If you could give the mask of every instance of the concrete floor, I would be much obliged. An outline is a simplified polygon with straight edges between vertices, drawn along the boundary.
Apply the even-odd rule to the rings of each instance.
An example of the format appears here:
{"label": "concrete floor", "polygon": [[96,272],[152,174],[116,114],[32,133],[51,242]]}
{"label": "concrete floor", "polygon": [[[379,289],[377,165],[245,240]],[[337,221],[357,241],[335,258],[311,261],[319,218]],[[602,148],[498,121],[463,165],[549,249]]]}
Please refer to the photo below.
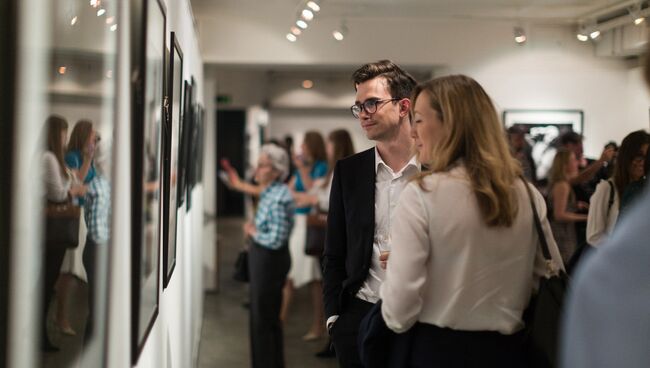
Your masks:
{"label": "concrete floor", "polygon": [[[219,235],[219,262],[220,272],[219,291],[205,295],[203,325],[199,353],[199,368],[244,367],[250,367],[248,310],[242,305],[247,301],[247,284],[241,283],[232,279],[235,260],[243,241],[242,230],[243,219],[219,219],[217,223],[217,231]],[[317,368],[337,367],[336,358],[320,359],[313,355],[326,345],[326,338],[310,342],[303,341],[301,337],[307,332],[311,322],[311,306],[309,289],[305,287],[296,291],[290,310],[290,315],[284,330],[285,346],[285,360],[288,368],[312,367]]]}

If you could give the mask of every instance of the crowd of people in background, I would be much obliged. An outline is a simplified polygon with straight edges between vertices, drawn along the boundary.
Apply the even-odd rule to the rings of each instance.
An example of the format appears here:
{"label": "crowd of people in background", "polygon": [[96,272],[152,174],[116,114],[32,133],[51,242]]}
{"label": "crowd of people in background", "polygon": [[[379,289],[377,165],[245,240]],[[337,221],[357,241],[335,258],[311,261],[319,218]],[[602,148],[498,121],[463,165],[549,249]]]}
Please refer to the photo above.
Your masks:
{"label": "crowd of people in background", "polygon": [[[286,322],[294,289],[308,284],[312,291],[313,319],[303,339],[309,342],[329,333],[330,340],[320,356],[336,356],[341,367],[364,367],[359,351],[361,320],[378,306],[387,327],[397,333],[410,332],[411,341],[407,360],[395,366],[481,367],[486,366],[527,367],[522,345],[525,311],[542,278],[549,272],[540,245],[540,236],[547,240],[553,270],[572,272],[582,259],[604,244],[631,203],[638,201],[648,172],[650,135],[645,131],[630,132],[619,145],[609,141],[596,161],[584,156],[582,135],[572,131],[553,135],[539,163],[533,159],[533,142],[522,127],[503,128],[489,94],[474,79],[461,75],[436,78],[419,84],[397,65],[387,60],[365,65],[352,74],[357,99],[350,110],[375,147],[356,154],[347,130],[333,130],[325,140],[319,132],[307,131],[297,156],[291,146],[275,140],[263,145],[253,182],[242,180],[234,169],[226,164],[230,188],[258,197],[255,220],[244,225],[244,232],[254,241],[250,248],[252,366],[257,367],[283,367],[282,326]],[[327,213],[327,236],[322,257],[305,254],[308,213]],[[532,220],[538,216],[542,232],[538,234]]]}

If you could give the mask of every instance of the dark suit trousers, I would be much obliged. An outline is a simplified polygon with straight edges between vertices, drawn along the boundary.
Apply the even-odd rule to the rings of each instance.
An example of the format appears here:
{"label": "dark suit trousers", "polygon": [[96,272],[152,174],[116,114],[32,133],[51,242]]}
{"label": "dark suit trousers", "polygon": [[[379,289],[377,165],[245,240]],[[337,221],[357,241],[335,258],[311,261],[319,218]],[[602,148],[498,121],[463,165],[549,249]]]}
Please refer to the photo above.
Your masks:
{"label": "dark suit trousers", "polygon": [[373,304],[354,297],[350,297],[345,309],[331,328],[331,339],[341,368],[364,368],[360,359],[357,340],[359,332],[359,328],[361,321],[370,310]]}
{"label": "dark suit trousers", "polygon": [[455,368],[524,368],[526,365],[523,347],[524,337],[523,330],[513,335],[503,335],[497,332],[489,331],[461,331],[438,327],[434,325],[423,323],[417,323],[411,328],[412,343],[409,367],[414,368],[436,367]]}
{"label": "dark suit trousers", "polygon": [[291,263],[288,247],[285,246],[278,250],[271,250],[260,246],[256,244],[252,244],[249,250],[250,302],[250,332],[252,367],[257,368],[265,367],[274,368],[281,368],[285,366],[284,359],[283,338],[282,325],[279,319],[282,299],[282,291]]}

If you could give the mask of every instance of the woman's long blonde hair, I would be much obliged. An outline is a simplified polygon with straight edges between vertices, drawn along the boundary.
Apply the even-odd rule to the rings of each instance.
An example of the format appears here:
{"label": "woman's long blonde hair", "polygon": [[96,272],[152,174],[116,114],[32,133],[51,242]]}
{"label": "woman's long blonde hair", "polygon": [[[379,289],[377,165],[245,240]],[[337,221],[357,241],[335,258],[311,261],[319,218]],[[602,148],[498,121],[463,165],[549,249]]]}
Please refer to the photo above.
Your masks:
{"label": "woman's long blonde hair", "polygon": [[548,177],[549,187],[552,191],[553,185],[559,182],[568,181],[569,179],[566,172],[568,167],[571,155],[575,155],[574,152],[564,148],[559,148],[555,154],[550,170],[549,168]]}
{"label": "woman's long blonde hair", "polygon": [[512,225],[517,214],[518,206],[513,190],[513,184],[521,174],[521,168],[518,162],[512,157],[503,133],[503,129],[492,101],[482,87],[472,78],[462,75],[453,75],[433,79],[418,85],[414,91],[412,101],[414,107],[417,98],[424,91],[428,97],[430,105],[437,113],[443,125],[444,136],[438,144],[433,147],[430,153],[431,162],[425,163],[429,170],[418,177],[419,185],[424,189],[422,179],[432,173],[449,171],[459,159],[463,160],[482,216],[486,224],[491,227]]}

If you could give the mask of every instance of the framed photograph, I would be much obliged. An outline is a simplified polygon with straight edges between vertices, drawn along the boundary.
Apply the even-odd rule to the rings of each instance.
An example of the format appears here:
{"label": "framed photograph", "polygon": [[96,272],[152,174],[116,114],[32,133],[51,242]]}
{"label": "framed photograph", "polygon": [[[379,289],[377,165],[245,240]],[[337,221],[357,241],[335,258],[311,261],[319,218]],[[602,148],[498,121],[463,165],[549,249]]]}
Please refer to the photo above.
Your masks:
{"label": "framed photograph", "polygon": [[196,96],[198,92],[198,87],[195,79],[192,75],[191,80],[192,94],[190,100],[190,104],[187,108],[185,116],[187,117],[185,129],[187,133],[187,138],[186,187],[186,211],[190,212],[192,205],[192,191],[196,183],[196,159],[197,125],[197,109]]}
{"label": "framed photograph", "polygon": [[196,183],[201,183],[203,179],[204,140],[205,130],[205,109],[200,104],[198,105],[197,114],[198,127],[197,132],[197,144],[196,171]]}
{"label": "framed photograph", "polygon": [[181,107],[182,101],[183,83],[182,72],[183,54],[175,33],[171,32],[170,39],[171,51],[168,58],[167,81],[167,96],[169,103],[167,107],[167,115],[165,121],[164,165],[163,172],[164,181],[163,192],[164,201],[163,210],[163,287],[166,288],[176,265],[176,240],[177,224],[178,180],[180,172],[179,159],[180,143],[180,125],[182,118],[182,111]]}
{"label": "framed photograph", "polygon": [[182,119],[180,122],[180,145],[179,160],[178,183],[178,192],[177,194],[178,208],[181,208],[185,202],[188,183],[187,184],[189,163],[191,162],[189,156],[190,135],[187,131],[191,125],[192,107],[191,97],[193,92],[191,84],[187,81],[184,82],[183,105],[182,109],[183,113]]}
{"label": "framed photograph", "polygon": [[514,128],[524,133],[525,140],[529,147],[534,162],[537,169],[537,175],[538,179],[545,179],[556,151],[558,138],[563,134],[571,131],[582,135],[584,123],[584,114],[582,110],[519,110],[504,110],[502,118],[506,130]]}
{"label": "framed photograph", "polygon": [[164,98],[166,39],[166,9],[160,0],[131,1],[131,8],[133,37],[132,62],[133,87],[132,146],[133,155],[132,170],[132,311],[132,360],[135,365],[158,313],[159,294],[160,240],[161,227],[162,141],[165,113]]}

